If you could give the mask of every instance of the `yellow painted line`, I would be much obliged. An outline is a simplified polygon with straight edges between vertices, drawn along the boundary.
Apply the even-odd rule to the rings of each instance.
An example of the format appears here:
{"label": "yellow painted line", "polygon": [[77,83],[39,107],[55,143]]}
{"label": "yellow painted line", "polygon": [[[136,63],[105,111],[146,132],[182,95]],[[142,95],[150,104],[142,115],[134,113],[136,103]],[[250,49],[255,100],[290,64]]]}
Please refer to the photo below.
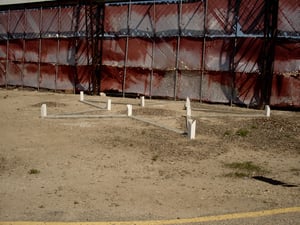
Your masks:
{"label": "yellow painted line", "polygon": [[283,208],[268,210],[240,213],[227,214],[223,215],[211,216],[207,216],[195,218],[185,219],[162,220],[144,221],[118,221],[112,222],[114,221],[108,222],[35,222],[31,221],[1,222],[0,220],[0,225],[164,225],[181,224],[185,224],[189,223],[190,224],[204,222],[220,221],[225,220],[240,219],[260,217],[267,216],[290,213],[300,213],[300,207],[292,207],[290,208]]}

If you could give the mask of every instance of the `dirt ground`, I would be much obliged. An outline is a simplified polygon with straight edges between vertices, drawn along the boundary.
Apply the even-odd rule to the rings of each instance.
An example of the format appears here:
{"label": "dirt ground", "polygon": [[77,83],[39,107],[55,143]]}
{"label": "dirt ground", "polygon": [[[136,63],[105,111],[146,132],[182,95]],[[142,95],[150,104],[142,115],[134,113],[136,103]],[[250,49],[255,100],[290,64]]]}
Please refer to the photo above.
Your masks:
{"label": "dirt ground", "polygon": [[[264,111],[219,105],[210,105],[192,102],[192,115],[197,121],[196,140],[189,140],[185,134],[181,134],[156,126],[129,118],[76,118],[54,119],[40,117],[40,105],[46,102],[49,115],[67,114],[78,115],[114,115],[127,113],[126,104],[133,104],[133,115],[155,122],[160,125],[186,131],[184,101],[146,100],[146,106],[142,108],[139,104],[140,100],[133,98],[112,98],[112,111],[102,110],[79,102],[79,95],[31,91],[0,89],[0,221],[121,221],[189,218],[202,216],[300,206],[300,112],[282,111],[272,110],[270,119],[264,116]],[[84,96],[94,104],[105,107],[108,96]],[[244,165],[245,169],[238,166]]]}

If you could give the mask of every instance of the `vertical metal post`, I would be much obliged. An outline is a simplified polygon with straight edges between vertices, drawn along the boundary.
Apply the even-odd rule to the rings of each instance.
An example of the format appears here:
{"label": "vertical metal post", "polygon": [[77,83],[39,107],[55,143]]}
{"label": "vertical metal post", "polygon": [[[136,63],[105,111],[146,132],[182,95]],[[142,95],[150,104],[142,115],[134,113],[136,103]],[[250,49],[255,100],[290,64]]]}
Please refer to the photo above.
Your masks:
{"label": "vertical metal post", "polygon": [[[101,88],[101,81],[103,53],[104,32],[105,9],[105,4],[103,3],[99,5],[98,4],[97,12],[97,16],[96,21],[97,19],[96,25],[97,23],[96,30],[96,37],[94,61],[93,63],[95,68],[95,74],[97,86],[97,94],[100,94]],[[99,37],[100,38],[100,44],[99,42]]]}
{"label": "vertical metal post", "polygon": [[178,78],[179,71],[178,60],[180,48],[180,36],[178,36],[177,39],[176,53],[176,57],[175,72],[174,88],[174,98],[175,102],[177,98],[177,90],[178,92],[177,88]]}
{"label": "vertical metal post", "polygon": [[23,20],[24,18],[23,29],[23,46],[22,61],[22,69],[21,74],[22,88],[24,88],[24,79],[25,75],[24,77],[25,63],[25,57],[26,43],[25,39],[27,38],[25,37],[26,31],[26,17],[27,19],[26,14],[26,7],[23,12],[24,13]]}
{"label": "vertical metal post", "polygon": [[150,84],[150,88],[149,93],[150,99],[152,98],[152,94],[153,78],[154,73],[155,57],[156,35],[156,25],[155,27],[156,19],[155,4],[155,0],[153,0],[153,18],[154,20],[152,24],[153,24],[153,29],[152,46],[152,56],[151,67]]}
{"label": "vertical metal post", "polygon": [[9,65],[8,60],[9,60],[8,56],[9,52],[9,38],[7,35],[6,48],[6,64],[5,79],[5,87],[7,88],[8,75]]}
{"label": "vertical metal post", "polygon": [[233,8],[234,18],[233,25],[234,33],[234,37],[233,41],[231,41],[233,49],[231,53],[230,54],[230,63],[229,68],[230,66],[230,72],[232,76],[231,93],[230,104],[232,107],[234,99],[236,96],[236,89],[235,91],[236,85],[236,72],[235,57],[237,50],[238,26],[239,19],[238,16],[239,16],[240,0],[236,0],[232,2],[232,1],[229,2],[230,6],[229,6],[231,11]]}
{"label": "vertical metal post", "polygon": [[100,14],[98,5],[94,6],[95,5],[91,5],[91,10],[95,10],[96,11],[91,11],[90,14],[91,21],[90,22],[92,34],[91,40],[92,56],[92,79],[93,91],[93,95],[95,95],[99,94],[98,72],[98,52],[99,48],[98,44],[99,34],[99,16]]}
{"label": "vertical metal post", "polygon": [[38,57],[38,67],[37,82],[37,86],[39,92],[40,87],[41,71],[41,56],[42,40],[42,5],[40,8],[40,12],[39,29],[39,40]]}
{"label": "vertical metal post", "polygon": [[126,39],[125,50],[124,67],[123,81],[122,88],[122,94],[124,98],[125,96],[126,83],[127,69],[128,53],[128,46],[130,31],[130,22],[131,6],[131,0],[130,0],[128,5],[127,18],[127,34]]}
{"label": "vertical metal post", "polygon": [[74,49],[75,47],[74,56],[74,82],[73,80],[74,84],[72,85],[74,85],[73,90],[74,94],[76,94],[76,89],[78,82],[78,55],[77,57],[78,51],[78,40],[79,36],[78,34],[79,30],[80,16],[80,6],[78,2],[75,9],[76,10],[74,14],[75,20],[75,27],[74,29],[75,33],[74,37],[75,39],[75,44]]}
{"label": "vertical metal post", "polygon": [[203,82],[203,78],[205,70],[205,57],[206,45],[206,41],[207,27],[206,29],[207,14],[208,0],[205,0],[203,1],[204,5],[204,15],[203,34],[203,40],[202,51],[201,66],[201,70],[200,87],[200,102],[202,102],[202,94]]}
{"label": "vertical metal post", "polygon": [[10,9],[8,10],[7,23],[7,39],[6,54],[7,52],[6,57],[6,66],[5,81],[5,86],[7,89],[8,85],[8,81],[9,65],[9,47],[10,31],[10,25],[9,27],[10,21],[10,17],[11,17],[10,13]]}
{"label": "vertical metal post", "polygon": [[58,69],[59,65],[59,60],[60,44],[60,37],[58,37],[57,40],[57,50],[56,57],[55,72],[55,93],[57,90],[57,83],[59,68]]}
{"label": "vertical metal post", "polygon": [[96,90],[95,73],[94,61],[95,53],[95,31],[94,27],[96,26],[95,21],[94,9],[94,5],[92,0],[90,0],[89,5],[89,30],[89,47],[91,54],[91,74],[90,81],[91,79],[92,89],[91,94],[96,94]]}
{"label": "vertical metal post", "polygon": [[122,96],[125,97],[126,80],[127,72],[127,68],[128,52],[128,36],[126,37],[125,52],[124,67],[123,81],[122,86]]}
{"label": "vertical metal post", "polygon": [[179,64],[178,60],[179,56],[180,48],[181,32],[182,34],[181,28],[182,4],[182,0],[178,4],[178,34],[177,38],[176,53],[175,71],[174,88],[174,100],[178,99],[177,98],[177,86],[178,80]]}
{"label": "vertical metal post", "polygon": [[94,17],[93,2],[94,1],[90,0],[89,5],[89,34],[88,49],[90,50],[91,56],[90,56],[91,58],[89,63],[91,66],[91,72],[90,81],[92,85],[92,90],[91,92],[93,95],[96,87],[95,84],[95,72],[93,63],[94,53],[95,55],[94,48]]}
{"label": "vertical metal post", "polygon": [[[86,37],[86,45],[87,63],[88,69],[91,70],[91,59],[90,61],[91,56],[90,49],[92,45],[91,43],[93,40],[93,33],[92,14],[92,5],[91,1],[88,1],[88,4],[85,5],[85,19]],[[89,92],[91,93],[92,74],[90,73],[93,73],[93,70],[92,72],[90,70],[89,84]]]}
{"label": "vertical metal post", "polygon": [[278,10],[279,4],[279,0],[265,0],[265,4],[264,8],[265,12],[264,21],[264,37],[262,53],[263,56],[262,61],[262,78],[261,95],[260,106],[262,109],[266,105],[270,105],[270,101],[272,89],[273,73],[273,65],[275,57],[275,49],[277,32]]}
{"label": "vertical metal post", "polygon": [[[100,93],[100,86],[101,78],[100,74],[101,72],[102,58],[103,42],[104,34],[103,36],[104,30],[104,3],[94,4],[94,1],[90,0],[88,3],[88,7],[85,8],[86,14],[86,27],[87,47],[87,51],[88,57],[87,55],[88,64],[91,69],[89,87],[90,92],[95,95]],[[100,43],[98,42],[100,37]],[[90,89],[92,84],[92,90]]]}
{"label": "vertical metal post", "polygon": [[57,40],[57,45],[56,60],[55,69],[56,67],[55,78],[55,93],[57,90],[57,86],[58,74],[59,62],[60,46],[60,32],[61,28],[60,30],[61,16],[61,5],[59,5],[58,12],[58,23]]}
{"label": "vertical metal post", "polygon": [[152,90],[153,83],[154,70],[154,66],[155,50],[155,39],[154,41],[155,36],[155,34],[152,40],[152,55],[151,68],[150,81],[150,85],[149,96],[151,100],[152,97],[153,88]]}
{"label": "vertical metal post", "polygon": [[235,58],[236,53],[237,49],[237,35],[236,33],[233,42],[233,51],[229,54],[231,54],[230,59],[230,72],[232,76],[231,92],[230,105],[231,107],[233,104],[234,99],[236,96],[236,73]]}

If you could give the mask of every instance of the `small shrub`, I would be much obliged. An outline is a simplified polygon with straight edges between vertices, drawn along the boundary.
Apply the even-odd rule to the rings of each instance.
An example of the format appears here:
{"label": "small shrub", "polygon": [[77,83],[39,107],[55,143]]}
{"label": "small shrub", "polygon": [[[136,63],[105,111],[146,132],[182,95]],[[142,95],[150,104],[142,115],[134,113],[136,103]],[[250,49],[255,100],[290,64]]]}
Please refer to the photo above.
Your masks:
{"label": "small shrub", "polygon": [[233,172],[225,174],[225,177],[229,177],[238,178],[248,177],[249,175],[245,173],[241,172]]}
{"label": "small shrub", "polygon": [[227,174],[224,175],[227,177],[250,177],[254,175],[267,173],[266,172],[266,170],[265,170],[259,166],[254,164],[250,161],[245,161],[247,162],[241,162],[225,163],[224,166],[233,170],[235,171]]}
{"label": "small shrub", "polygon": [[247,162],[236,162],[225,164],[225,166],[232,169],[236,169],[250,171],[254,171],[258,172],[262,170],[260,167],[254,164],[250,161],[245,161]]}
{"label": "small shrub", "polygon": [[258,129],[257,125],[251,125],[251,129]]}
{"label": "small shrub", "polygon": [[290,171],[294,174],[292,175],[299,176],[300,174],[300,169],[298,168],[291,168]]}
{"label": "small shrub", "polygon": [[30,174],[38,174],[41,172],[39,170],[35,169],[31,169],[27,172]]}
{"label": "small shrub", "polygon": [[155,162],[156,161],[157,161],[159,156],[157,155],[153,155],[155,156],[152,156],[151,160]]}
{"label": "small shrub", "polygon": [[246,137],[249,133],[249,131],[245,129],[240,129],[236,131],[236,135],[237,135],[241,137]]}
{"label": "small shrub", "polygon": [[224,136],[228,136],[232,135],[232,132],[228,130],[224,132]]}

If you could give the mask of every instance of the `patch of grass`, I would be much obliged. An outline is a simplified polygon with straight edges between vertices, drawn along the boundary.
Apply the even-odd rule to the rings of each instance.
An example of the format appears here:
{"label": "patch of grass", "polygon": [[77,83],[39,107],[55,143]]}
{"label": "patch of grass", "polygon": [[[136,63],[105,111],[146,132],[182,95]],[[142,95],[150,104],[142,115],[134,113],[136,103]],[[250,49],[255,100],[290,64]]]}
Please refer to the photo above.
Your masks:
{"label": "patch of grass", "polygon": [[225,174],[225,177],[239,178],[248,177],[249,175],[245,173],[241,172],[233,172]]}
{"label": "patch of grass", "polygon": [[235,134],[238,136],[242,137],[246,137],[249,133],[249,130],[242,128],[238,130],[237,130]]}
{"label": "patch of grass", "polygon": [[252,126],[251,124],[251,129],[258,129],[258,126],[253,124]]}
{"label": "patch of grass", "polygon": [[5,169],[6,159],[4,157],[0,157],[0,170],[4,169],[3,170]]}
{"label": "patch of grass", "polygon": [[290,170],[295,176],[299,176],[300,174],[300,168],[291,168]]}
{"label": "patch of grass", "polygon": [[266,170],[250,161],[245,161],[247,162],[241,162],[225,163],[224,166],[233,170],[235,170],[234,171],[224,175],[227,177],[238,177],[236,178],[245,177],[250,177],[254,175],[263,174],[267,172]]}
{"label": "patch of grass", "polygon": [[41,172],[37,169],[30,169],[28,172],[28,174],[38,174]]}
{"label": "patch of grass", "polygon": [[247,162],[237,162],[229,163],[225,163],[225,166],[232,169],[244,170],[249,171],[254,171],[258,172],[262,170],[260,167],[254,164],[250,161],[245,161]]}
{"label": "patch of grass", "polygon": [[232,135],[232,131],[228,130],[227,129],[224,133],[224,136],[231,136]]}
{"label": "patch of grass", "polygon": [[153,156],[152,156],[151,160],[155,162],[156,161],[158,160],[159,155],[155,155]]}

